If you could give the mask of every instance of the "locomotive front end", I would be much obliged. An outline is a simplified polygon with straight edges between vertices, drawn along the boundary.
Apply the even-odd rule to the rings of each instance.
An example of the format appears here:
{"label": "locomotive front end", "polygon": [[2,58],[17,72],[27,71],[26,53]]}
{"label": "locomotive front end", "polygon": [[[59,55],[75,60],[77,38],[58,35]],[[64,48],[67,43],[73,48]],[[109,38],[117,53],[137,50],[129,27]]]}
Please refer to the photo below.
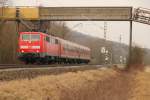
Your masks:
{"label": "locomotive front end", "polygon": [[19,59],[27,63],[30,62],[34,62],[36,58],[38,58],[40,56],[41,48],[41,37],[40,33],[36,32],[21,32],[19,36],[19,49],[18,51]]}

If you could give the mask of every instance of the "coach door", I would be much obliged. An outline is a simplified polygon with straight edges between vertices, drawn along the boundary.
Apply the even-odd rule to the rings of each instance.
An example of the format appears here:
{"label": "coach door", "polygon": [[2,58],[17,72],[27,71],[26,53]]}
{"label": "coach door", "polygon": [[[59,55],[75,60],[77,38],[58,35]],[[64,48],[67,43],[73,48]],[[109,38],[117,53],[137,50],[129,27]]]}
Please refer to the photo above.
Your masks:
{"label": "coach door", "polygon": [[50,37],[46,36],[45,41],[46,39],[45,46],[45,51],[47,55],[49,55],[49,51],[50,47],[49,49],[50,41]]}

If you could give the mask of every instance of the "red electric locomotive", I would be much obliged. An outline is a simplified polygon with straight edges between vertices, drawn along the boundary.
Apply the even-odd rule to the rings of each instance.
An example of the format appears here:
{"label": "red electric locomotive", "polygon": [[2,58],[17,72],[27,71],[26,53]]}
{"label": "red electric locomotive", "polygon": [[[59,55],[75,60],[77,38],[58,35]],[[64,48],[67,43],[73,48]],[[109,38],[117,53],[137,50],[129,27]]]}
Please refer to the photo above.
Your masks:
{"label": "red electric locomotive", "polygon": [[72,42],[56,37],[40,32],[20,32],[19,35],[19,46],[18,50],[19,58],[20,60],[26,63],[57,63],[55,62],[62,63],[88,63],[90,60],[90,52],[91,52],[89,48]]}

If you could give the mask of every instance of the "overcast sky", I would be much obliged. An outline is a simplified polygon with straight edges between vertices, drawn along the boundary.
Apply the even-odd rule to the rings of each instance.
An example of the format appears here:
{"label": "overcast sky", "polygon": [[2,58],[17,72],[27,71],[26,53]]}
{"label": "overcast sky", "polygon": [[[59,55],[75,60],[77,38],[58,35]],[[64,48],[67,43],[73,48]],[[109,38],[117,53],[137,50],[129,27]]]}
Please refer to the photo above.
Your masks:
{"label": "overcast sky", "polygon": [[[139,7],[150,8],[150,0],[10,0],[10,4],[13,6],[54,6],[52,7],[59,6],[132,6],[135,8]],[[108,23],[107,39],[115,41],[119,41],[119,37],[121,33],[122,35],[122,42],[128,44],[129,40],[129,23],[127,22],[108,22],[107,25]],[[103,38],[103,30],[99,27],[103,27],[103,23],[105,22],[86,22],[80,21],[82,22],[67,22],[67,25],[74,30],[90,35],[91,35]],[[138,23],[133,23],[133,42],[143,47],[145,47],[150,48],[150,25],[146,25]],[[83,24],[80,24],[81,23]],[[79,26],[76,26],[77,25]],[[74,27],[75,26],[77,27]]]}

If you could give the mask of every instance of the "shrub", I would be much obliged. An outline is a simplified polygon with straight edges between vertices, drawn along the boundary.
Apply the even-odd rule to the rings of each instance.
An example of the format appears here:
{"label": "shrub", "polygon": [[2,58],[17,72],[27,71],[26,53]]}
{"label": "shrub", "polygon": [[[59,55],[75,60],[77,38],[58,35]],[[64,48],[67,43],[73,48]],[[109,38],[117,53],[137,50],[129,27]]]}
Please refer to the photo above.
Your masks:
{"label": "shrub", "polygon": [[135,69],[133,70],[138,69],[143,69],[143,65],[145,52],[144,49],[137,46],[133,46],[135,47],[132,47],[131,58],[129,62],[127,63],[128,67],[126,68],[131,69]]}

